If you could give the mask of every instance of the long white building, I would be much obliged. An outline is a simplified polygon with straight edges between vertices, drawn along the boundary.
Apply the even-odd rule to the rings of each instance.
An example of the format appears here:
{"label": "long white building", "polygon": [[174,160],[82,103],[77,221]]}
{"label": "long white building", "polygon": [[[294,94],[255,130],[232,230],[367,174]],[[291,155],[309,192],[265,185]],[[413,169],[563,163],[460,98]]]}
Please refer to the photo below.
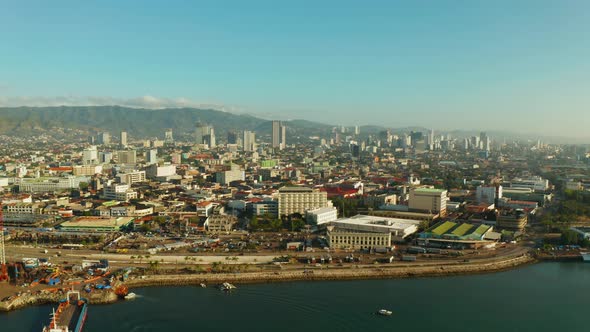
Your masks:
{"label": "long white building", "polygon": [[376,216],[359,215],[349,218],[344,218],[318,225],[327,227],[328,242],[331,248],[350,249],[358,249],[383,248],[392,247],[394,242],[398,242],[402,241],[408,236],[416,232],[421,221],[404,219],[382,217]]}

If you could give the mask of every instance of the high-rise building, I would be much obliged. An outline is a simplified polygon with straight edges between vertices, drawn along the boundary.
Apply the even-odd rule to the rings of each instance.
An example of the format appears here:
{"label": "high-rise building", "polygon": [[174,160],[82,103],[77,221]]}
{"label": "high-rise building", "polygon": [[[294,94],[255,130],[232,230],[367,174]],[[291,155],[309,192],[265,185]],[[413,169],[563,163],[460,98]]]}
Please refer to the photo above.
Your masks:
{"label": "high-rise building", "polygon": [[359,134],[360,136],[360,128],[357,124],[354,128],[354,134],[358,136]]}
{"label": "high-rise building", "polygon": [[151,150],[147,151],[146,158],[146,163],[148,164],[152,164],[157,163],[157,154],[158,150],[156,149],[149,149]]}
{"label": "high-rise building", "polygon": [[281,136],[280,149],[282,149],[286,148],[286,127],[283,125],[281,125]]}
{"label": "high-rise building", "polygon": [[331,202],[327,198],[327,192],[316,190],[306,187],[283,187],[279,189],[279,216],[297,213],[305,215],[305,211],[332,206]]}
{"label": "high-rise building", "polygon": [[98,152],[96,146],[90,146],[82,151],[82,163],[85,165],[93,164],[97,162],[98,160]]}
{"label": "high-rise building", "polygon": [[105,145],[109,145],[110,143],[110,133],[106,132],[103,132],[98,135],[98,144]]}
{"label": "high-rise building", "polygon": [[238,138],[238,134],[234,131],[228,131],[227,136],[227,144],[237,144]]}
{"label": "high-rise building", "polygon": [[136,150],[124,150],[122,151],[118,151],[117,154],[118,159],[118,163],[123,164],[135,164],[136,162]]}
{"label": "high-rise building", "polygon": [[416,210],[425,212],[438,213],[442,216],[446,216],[447,194],[447,190],[437,189],[421,188],[417,188],[410,191],[409,204],[409,208],[412,210]]}
{"label": "high-rise building", "polygon": [[127,147],[127,133],[126,131],[122,131],[120,134],[120,147],[123,148]]}
{"label": "high-rise building", "polygon": [[167,129],[165,132],[165,138],[164,140],[166,144],[170,144],[174,142],[173,133],[172,129]]}
{"label": "high-rise building", "polygon": [[476,190],[476,197],[477,203],[495,204],[496,199],[502,198],[502,186],[478,186]]}
{"label": "high-rise building", "polygon": [[216,142],[214,129],[212,126],[199,122],[196,125],[195,134],[196,144],[207,144],[211,148],[216,147]]}
{"label": "high-rise building", "polygon": [[280,129],[281,125],[280,121],[278,121],[274,120],[273,122],[272,120],[272,147],[275,148],[279,148],[280,146]]}
{"label": "high-rise building", "polygon": [[250,131],[244,131],[243,136],[243,150],[246,151],[254,151],[255,149],[255,133]]}

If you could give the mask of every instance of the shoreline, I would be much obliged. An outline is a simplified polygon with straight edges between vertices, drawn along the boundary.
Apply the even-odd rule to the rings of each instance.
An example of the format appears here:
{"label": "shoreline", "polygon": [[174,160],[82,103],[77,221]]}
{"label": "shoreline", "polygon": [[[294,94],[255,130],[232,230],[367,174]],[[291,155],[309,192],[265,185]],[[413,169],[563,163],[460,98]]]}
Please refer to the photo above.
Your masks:
{"label": "shoreline", "polygon": [[[395,279],[452,276],[491,273],[504,271],[535,263],[541,261],[526,253],[518,256],[481,262],[469,262],[458,264],[425,264],[415,263],[393,266],[381,265],[366,267],[340,269],[336,268],[282,270],[258,272],[179,275],[148,275],[121,283],[130,289],[145,287],[158,287],[198,285],[202,283],[215,285],[227,282],[238,284],[258,284],[283,282],[306,281],[370,280],[375,279]],[[39,305],[59,302],[64,295],[54,293],[42,294],[29,294],[16,298],[9,303],[0,301],[0,312],[6,312],[16,310],[34,305]],[[113,291],[88,294],[89,304],[111,304],[120,300]]]}
{"label": "shoreline", "polygon": [[432,265],[422,266],[417,264],[402,266],[386,266],[366,267],[354,269],[314,269],[312,273],[305,273],[301,270],[268,272],[255,272],[235,274],[231,273],[191,275],[162,275],[146,276],[142,279],[134,279],[124,283],[130,289],[143,287],[199,285],[201,283],[219,284],[225,282],[237,284],[248,284],[305,281],[369,280],[374,279],[395,279],[450,276],[480,274],[499,272],[513,269],[522,266],[535,263],[540,261],[526,254],[521,256],[485,263],[470,263],[458,265]]}

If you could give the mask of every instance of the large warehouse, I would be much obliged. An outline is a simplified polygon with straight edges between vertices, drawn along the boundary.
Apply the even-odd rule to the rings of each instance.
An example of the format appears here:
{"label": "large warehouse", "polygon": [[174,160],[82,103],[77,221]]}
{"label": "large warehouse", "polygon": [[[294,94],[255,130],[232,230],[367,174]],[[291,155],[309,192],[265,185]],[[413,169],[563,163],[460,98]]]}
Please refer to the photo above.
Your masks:
{"label": "large warehouse", "polygon": [[424,232],[420,233],[417,243],[424,246],[461,249],[470,248],[478,248],[486,246],[495,241],[499,240],[500,233],[494,233],[492,226],[482,224],[478,225],[467,223],[460,223],[449,221],[445,221],[436,224]]}

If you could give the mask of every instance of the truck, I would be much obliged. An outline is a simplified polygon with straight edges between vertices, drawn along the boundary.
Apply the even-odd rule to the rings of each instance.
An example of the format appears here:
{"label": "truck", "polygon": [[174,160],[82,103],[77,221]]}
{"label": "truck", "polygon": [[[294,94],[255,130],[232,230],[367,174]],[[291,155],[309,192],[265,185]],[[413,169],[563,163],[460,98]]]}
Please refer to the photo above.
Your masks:
{"label": "truck", "polygon": [[407,252],[410,253],[419,254],[417,253],[423,254],[427,252],[425,248],[421,247],[411,246],[413,247],[408,247]]}

